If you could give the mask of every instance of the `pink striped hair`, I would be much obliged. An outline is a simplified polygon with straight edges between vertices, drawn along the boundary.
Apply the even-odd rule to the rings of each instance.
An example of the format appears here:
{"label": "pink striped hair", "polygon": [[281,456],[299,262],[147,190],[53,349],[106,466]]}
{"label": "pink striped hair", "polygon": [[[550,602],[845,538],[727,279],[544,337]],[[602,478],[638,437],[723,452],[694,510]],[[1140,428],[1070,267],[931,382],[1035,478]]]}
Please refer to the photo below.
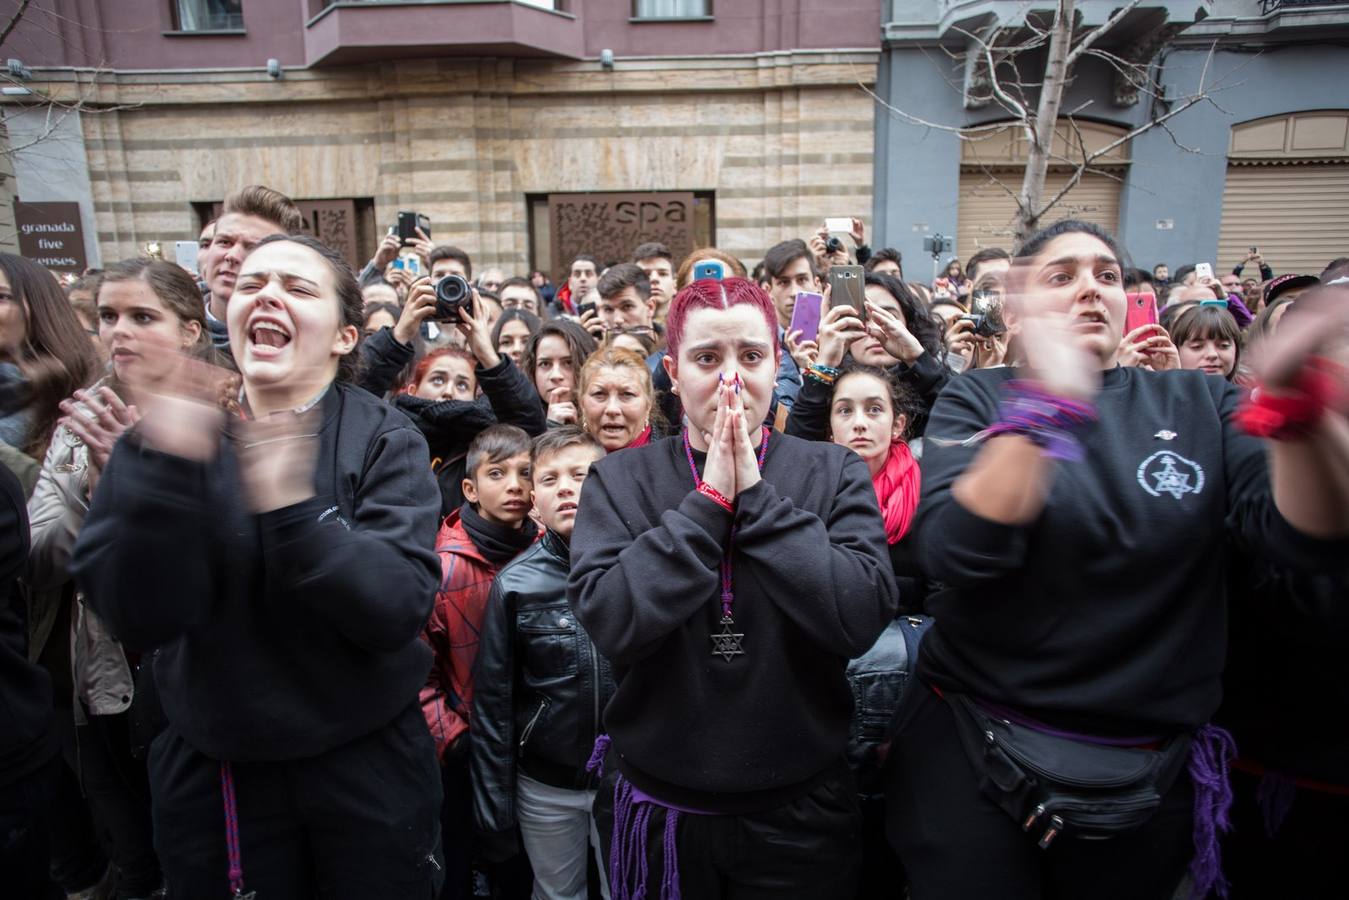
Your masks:
{"label": "pink striped hair", "polygon": [[778,329],[776,313],[770,297],[756,284],[744,278],[732,277],[721,280],[705,279],[693,282],[677,293],[671,303],[666,321],[667,353],[677,361],[687,319],[692,312],[701,309],[713,309],[726,310],[741,304],[749,305],[760,311],[769,327],[775,362],[778,354]]}

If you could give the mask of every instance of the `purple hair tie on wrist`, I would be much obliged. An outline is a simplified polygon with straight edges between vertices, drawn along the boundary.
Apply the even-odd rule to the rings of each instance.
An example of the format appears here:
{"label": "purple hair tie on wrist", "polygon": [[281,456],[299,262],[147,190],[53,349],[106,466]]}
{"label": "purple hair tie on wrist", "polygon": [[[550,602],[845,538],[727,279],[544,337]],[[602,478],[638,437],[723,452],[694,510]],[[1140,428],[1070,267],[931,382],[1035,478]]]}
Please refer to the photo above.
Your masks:
{"label": "purple hair tie on wrist", "polygon": [[1080,428],[1097,420],[1097,410],[1093,404],[1051,394],[1032,382],[1015,379],[1003,383],[999,421],[975,435],[969,443],[978,443],[999,435],[1018,435],[1026,437],[1052,459],[1077,462],[1084,458],[1084,450],[1076,435]]}

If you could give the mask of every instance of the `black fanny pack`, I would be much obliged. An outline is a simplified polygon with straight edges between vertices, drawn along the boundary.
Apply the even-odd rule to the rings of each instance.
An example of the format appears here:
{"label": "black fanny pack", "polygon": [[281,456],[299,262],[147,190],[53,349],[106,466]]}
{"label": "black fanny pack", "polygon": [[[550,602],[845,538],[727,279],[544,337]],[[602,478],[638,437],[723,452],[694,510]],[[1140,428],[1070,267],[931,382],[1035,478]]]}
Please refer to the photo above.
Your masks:
{"label": "black fanny pack", "polygon": [[960,738],[984,794],[1009,814],[1027,832],[1038,835],[1039,846],[1046,850],[1059,835],[1103,839],[1139,827],[1153,815],[1187,761],[1192,738],[1189,734],[1175,735],[1156,749],[1097,745],[1051,734],[1000,717],[963,694],[943,694],[953,713]]}

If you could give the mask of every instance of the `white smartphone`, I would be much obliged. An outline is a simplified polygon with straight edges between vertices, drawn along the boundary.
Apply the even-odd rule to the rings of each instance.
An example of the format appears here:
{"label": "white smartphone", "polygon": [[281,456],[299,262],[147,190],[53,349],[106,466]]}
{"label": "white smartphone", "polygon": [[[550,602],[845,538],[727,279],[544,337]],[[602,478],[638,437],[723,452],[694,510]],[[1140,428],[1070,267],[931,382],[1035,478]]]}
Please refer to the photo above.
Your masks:
{"label": "white smartphone", "polygon": [[198,254],[200,249],[197,241],[188,240],[186,241],[176,241],[174,245],[175,262],[192,274],[199,274]]}
{"label": "white smartphone", "polygon": [[827,232],[837,234],[847,235],[851,233],[852,229],[852,217],[827,217],[825,220],[825,228]]}
{"label": "white smartphone", "polygon": [[1213,278],[1213,268],[1211,264],[1206,262],[1196,264],[1194,269],[1197,280],[1202,281],[1207,280],[1211,281]]}

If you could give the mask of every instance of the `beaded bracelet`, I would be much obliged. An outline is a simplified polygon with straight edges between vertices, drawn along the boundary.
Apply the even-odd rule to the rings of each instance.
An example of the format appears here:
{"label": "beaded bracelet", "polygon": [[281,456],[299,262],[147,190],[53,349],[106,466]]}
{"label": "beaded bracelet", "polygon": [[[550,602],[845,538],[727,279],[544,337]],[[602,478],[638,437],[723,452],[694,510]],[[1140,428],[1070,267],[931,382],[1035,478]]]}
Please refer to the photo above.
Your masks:
{"label": "beaded bracelet", "polygon": [[1008,434],[1024,436],[1043,451],[1046,457],[1057,460],[1078,461],[1084,458],[1084,451],[1074,432],[1097,419],[1096,407],[1092,404],[1061,397],[1047,392],[1032,382],[1014,379],[1003,383],[999,421],[974,437],[981,441],[1000,435]]}
{"label": "beaded bracelet", "polygon": [[1278,440],[1303,438],[1313,431],[1336,396],[1339,383],[1337,375],[1343,376],[1343,368],[1323,358],[1309,359],[1290,389],[1272,392],[1263,385],[1258,385],[1241,405],[1236,415],[1236,422],[1246,433],[1256,437]]}
{"label": "beaded bracelet", "polygon": [[837,368],[815,364],[811,364],[802,375],[826,386],[832,386],[835,382],[840,372]]}
{"label": "beaded bracelet", "polygon": [[733,513],[734,509],[731,501],[715,488],[700,480],[696,491],[716,503],[729,513]]}

